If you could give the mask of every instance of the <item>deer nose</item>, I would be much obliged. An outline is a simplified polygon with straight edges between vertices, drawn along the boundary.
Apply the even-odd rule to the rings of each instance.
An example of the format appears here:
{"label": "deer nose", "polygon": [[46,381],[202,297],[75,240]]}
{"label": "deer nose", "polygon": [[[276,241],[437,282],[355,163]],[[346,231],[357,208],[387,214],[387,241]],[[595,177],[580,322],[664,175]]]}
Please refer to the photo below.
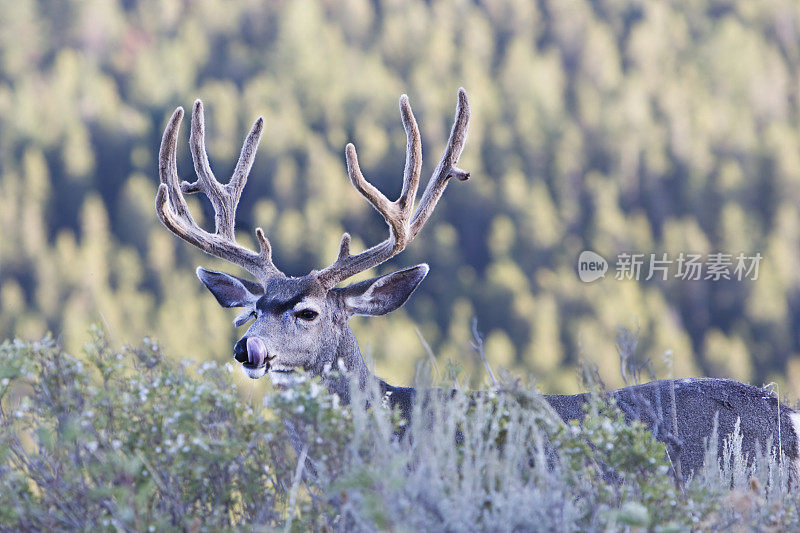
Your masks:
{"label": "deer nose", "polygon": [[234,347],[234,357],[237,362],[244,363],[249,363],[247,348],[247,337],[244,337],[237,342]]}

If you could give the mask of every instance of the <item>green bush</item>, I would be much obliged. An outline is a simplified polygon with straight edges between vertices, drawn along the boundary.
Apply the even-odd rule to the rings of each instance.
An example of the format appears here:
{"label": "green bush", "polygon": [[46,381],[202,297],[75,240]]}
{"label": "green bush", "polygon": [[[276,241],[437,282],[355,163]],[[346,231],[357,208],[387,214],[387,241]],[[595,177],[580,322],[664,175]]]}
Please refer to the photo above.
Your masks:
{"label": "green bush", "polygon": [[352,390],[353,404],[345,407],[316,380],[300,375],[292,389],[269,392],[263,400],[243,400],[230,375],[234,368],[211,363],[175,362],[163,355],[156,344],[146,339],[141,348],[113,349],[98,331],[79,358],[63,352],[51,338],[35,342],[6,341],[0,348],[0,530],[202,530],[272,528],[304,530],[564,530],[637,529],[657,531],[710,530],[732,527],[797,529],[799,500],[775,458],[761,457],[748,468],[733,438],[720,465],[712,451],[706,468],[684,484],[676,483],[666,450],[641,424],[626,424],[620,410],[594,396],[583,423],[563,424],[532,387],[509,383],[498,392],[428,394],[416,404],[411,423],[390,412],[374,390]]}

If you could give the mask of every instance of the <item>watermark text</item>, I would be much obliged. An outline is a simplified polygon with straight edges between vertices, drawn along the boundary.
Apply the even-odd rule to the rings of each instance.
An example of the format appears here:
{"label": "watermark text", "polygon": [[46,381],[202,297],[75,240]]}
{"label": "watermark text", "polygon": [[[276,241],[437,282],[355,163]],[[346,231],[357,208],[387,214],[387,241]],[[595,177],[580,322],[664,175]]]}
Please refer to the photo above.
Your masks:
{"label": "watermark text", "polygon": [[[732,254],[718,252],[706,254],[687,253],[683,252],[671,255],[665,252],[648,254],[623,252],[617,255],[613,263],[615,279],[641,281],[678,279],[688,281],[716,281],[729,280],[742,281],[749,280],[754,281],[758,279],[760,262],[763,258],[759,251],[753,254],[738,253]],[[587,249],[579,255],[577,269],[580,280],[588,283],[604,277],[609,268],[609,263],[603,256]]]}

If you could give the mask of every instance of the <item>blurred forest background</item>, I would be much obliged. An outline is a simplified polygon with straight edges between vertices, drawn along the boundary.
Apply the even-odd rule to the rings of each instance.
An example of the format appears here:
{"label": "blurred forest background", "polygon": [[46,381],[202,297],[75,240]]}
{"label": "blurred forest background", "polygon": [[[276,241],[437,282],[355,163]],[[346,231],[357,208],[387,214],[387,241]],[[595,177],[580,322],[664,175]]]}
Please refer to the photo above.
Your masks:
{"label": "blurred forest background", "polygon": [[[800,389],[800,6],[795,0],[630,1],[626,0],[496,0],[474,1],[370,0],[312,1],[0,0],[0,338],[38,337],[51,330],[73,352],[88,338],[88,325],[99,322],[119,344],[154,337],[174,356],[230,361],[234,340],[243,333],[230,325],[235,311],[221,309],[193,274],[195,265],[232,270],[172,236],[155,217],[156,154],[166,120],[173,110],[201,98],[206,104],[209,157],[220,180],[230,176],[243,140],[255,117],[265,116],[265,134],[239,212],[239,241],[248,242],[258,224],[268,232],[279,268],[298,275],[333,261],[341,232],[352,232],[356,250],[385,238],[386,226],[348,182],[344,166],[344,144],[354,141],[366,176],[390,196],[400,192],[405,141],[396,100],[407,92],[423,133],[425,181],[439,158],[452,121],[458,86],[466,87],[473,108],[469,137],[460,166],[473,174],[468,183],[451,183],[428,225],[406,252],[380,268],[380,273],[426,260],[432,271],[407,306],[387,317],[352,321],[363,351],[374,359],[378,373],[395,384],[407,384],[424,349],[415,328],[441,361],[453,360],[476,377],[481,370],[469,346],[473,318],[477,318],[491,364],[534,374],[545,391],[578,391],[575,366],[582,358],[595,362],[609,385],[618,385],[617,326],[639,331],[638,357],[651,359],[660,376],[725,375],[761,384],[775,379],[791,397]],[[622,251],[763,254],[758,281],[600,281],[584,285],[576,275],[576,257],[587,248],[610,258]],[[185,119],[179,146],[179,173],[194,180]],[[208,223],[211,206],[193,197],[192,210]]]}

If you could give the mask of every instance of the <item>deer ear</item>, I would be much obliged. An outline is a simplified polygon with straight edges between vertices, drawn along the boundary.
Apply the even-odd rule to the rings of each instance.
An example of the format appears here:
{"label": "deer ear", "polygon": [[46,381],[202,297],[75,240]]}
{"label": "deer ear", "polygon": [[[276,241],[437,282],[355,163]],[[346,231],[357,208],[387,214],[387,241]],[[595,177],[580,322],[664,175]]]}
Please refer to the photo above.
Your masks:
{"label": "deer ear", "polygon": [[385,275],[365,280],[340,289],[333,289],[341,294],[343,302],[348,314],[353,314],[373,316],[382,315],[395,310],[404,304],[430,270],[427,264],[422,264]]}
{"label": "deer ear", "polygon": [[220,305],[227,308],[234,307],[247,307],[255,305],[256,301],[264,294],[264,290],[262,286],[254,282],[221,272],[207,270],[199,266],[196,271],[198,277],[216,298]]}

